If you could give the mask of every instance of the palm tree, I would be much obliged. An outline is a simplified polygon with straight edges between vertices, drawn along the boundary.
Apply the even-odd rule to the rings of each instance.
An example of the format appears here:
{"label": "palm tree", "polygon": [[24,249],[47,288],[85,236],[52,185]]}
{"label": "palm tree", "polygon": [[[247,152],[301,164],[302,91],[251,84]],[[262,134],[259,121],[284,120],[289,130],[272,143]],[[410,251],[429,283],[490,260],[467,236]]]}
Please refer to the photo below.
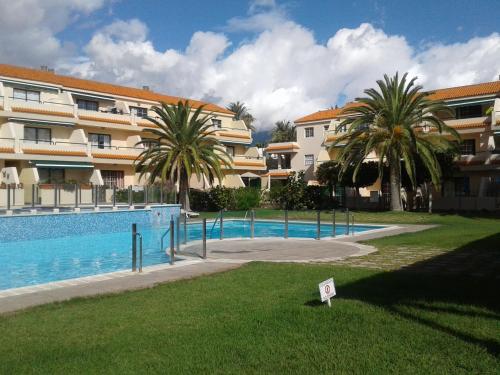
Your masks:
{"label": "palm tree", "polygon": [[290,121],[286,120],[282,120],[275,123],[275,127],[272,131],[271,138],[271,142],[291,142],[296,141],[296,130],[294,125]]}
{"label": "palm tree", "polygon": [[243,120],[248,129],[255,131],[255,127],[253,125],[255,118],[250,114],[249,110],[243,102],[235,101],[237,102],[231,102],[226,108],[231,111],[235,113],[234,119],[237,120]]}
{"label": "palm tree", "polygon": [[416,77],[407,82],[407,73],[400,78],[397,73],[391,78],[384,74],[384,80],[377,80],[378,90],[372,88],[364,91],[367,97],[355,99],[358,105],[348,107],[343,113],[351,115],[336,128],[348,127],[347,133],[334,141],[331,148],[344,144],[337,157],[342,166],[342,174],[352,165],[356,166],[352,179],[356,179],[360,166],[370,153],[375,153],[378,157],[379,178],[383,177],[384,164],[389,166],[391,201],[391,210],[402,211],[401,198],[401,169],[402,163],[414,187],[416,183],[416,158],[420,158],[425,169],[429,172],[433,185],[440,189],[441,169],[435,153],[445,151],[453,147],[452,140],[448,140],[442,133],[446,133],[459,140],[459,134],[435,115],[439,113],[450,113],[450,109],[442,102],[429,100],[428,93],[422,92],[422,86],[415,84]]}
{"label": "palm tree", "polygon": [[194,174],[199,180],[205,176],[212,183],[216,177],[221,182],[224,175],[222,169],[222,165],[231,166],[231,157],[225,150],[224,146],[214,137],[215,129],[211,128],[211,115],[202,115],[203,106],[199,107],[193,113],[188,101],[179,101],[177,106],[170,106],[163,102],[160,107],[153,107],[152,110],[157,116],[146,118],[158,127],[151,128],[152,138],[143,140],[137,144],[150,145],[137,157],[136,170],[140,172],[140,177],[147,175],[150,184],[160,177],[162,182],[169,180],[179,185],[179,200],[182,206],[186,211],[190,211],[189,197],[190,177]]}

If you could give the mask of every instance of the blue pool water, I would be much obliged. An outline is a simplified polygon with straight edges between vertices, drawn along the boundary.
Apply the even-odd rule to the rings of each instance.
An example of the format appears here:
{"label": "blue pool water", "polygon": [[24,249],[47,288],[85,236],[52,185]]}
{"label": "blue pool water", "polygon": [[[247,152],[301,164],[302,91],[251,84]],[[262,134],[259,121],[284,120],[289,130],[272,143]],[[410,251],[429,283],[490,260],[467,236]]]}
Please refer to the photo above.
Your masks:
{"label": "blue pool water", "polygon": [[[67,215],[66,219],[59,217],[60,232],[65,235],[57,236],[53,225],[47,228],[48,234],[37,232],[30,237],[26,235],[26,228],[19,228],[19,236],[11,232],[9,239],[0,238],[0,262],[2,269],[0,276],[0,290],[105,273],[121,270],[129,270],[131,266],[131,232],[129,223],[123,224],[124,221],[138,222],[138,231],[143,235],[144,266],[166,263],[171,259],[161,249],[160,240],[168,225],[166,217],[170,217],[173,212],[162,212],[163,220],[156,220],[160,213],[126,216],[121,216],[119,221],[108,228],[109,232],[103,233],[98,224],[92,231],[84,222],[85,229],[69,231],[62,223],[66,220],[81,220],[82,215]],[[255,221],[255,237],[284,237],[284,226],[283,222],[265,221]],[[224,220],[224,238],[250,237],[249,221],[239,220]],[[296,223],[289,222],[289,238],[316,238],[316,225],[311,223]],[[202,231],[201,223],[187,224],[188,241],[200,240]],[[208,222],[207,227],[207,238],[219,239],[219,223],[212,229],[213,222]],[[332,233],[332,225],[323,224],[321,228],[321,237],[330,237]],[[382,227],[376,226],[364,226],[356,225],[355,233]],[[179,236],[175,238],[176,243],[184,238],[183,225],[180,225]],[[345,234],[345,226],[337,225],[337,235]],[[170,236],[165,236],[164,248],[168,247]]]}

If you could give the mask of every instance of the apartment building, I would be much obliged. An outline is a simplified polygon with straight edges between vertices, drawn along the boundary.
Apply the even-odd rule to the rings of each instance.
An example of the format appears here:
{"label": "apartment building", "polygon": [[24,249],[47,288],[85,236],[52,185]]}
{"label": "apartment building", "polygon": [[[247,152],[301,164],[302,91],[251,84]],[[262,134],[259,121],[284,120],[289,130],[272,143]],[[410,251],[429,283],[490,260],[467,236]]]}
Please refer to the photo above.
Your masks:
{"label": "apartment building", "polygon": [[[146,88],[140,89],[120,86],[60,75],[43,67],[39,70],[0,64],[0,186],[15,185],[19,190],[15,204],[22,204],[23,195],[28,202],[30,194],[23,194],[22,187],[34,184],[50,184],[71,183],[121,187],[142,184],[134,170],[133,164],[143,148],[136,143],[151,135],[147,133],[154,125],[143,117],[154,114],[150,109],[161,102],[176,105],[180,98],[157,93]],[[233,157],[232,169],[227,166],[227,172],[222,184],[226,186],[244,186],[241,175],[245,173],[259,173],[266,170],[265,160],[260,157],[256,148],[250,146],[252,142],[252,134],[243,121],[235,121],[231,112],[219,106],[195,100],[189,100],[194,109],[204,105],[204,111],[214,116],[211,121],[217,137]],[[208,188],[208,181],[198,181],[193,177],[192,182],[195,187]]]}
{"label": "apartment building", "polygon": [[[442,118],[446,123],[458,131],[462,139],[460,146],[460,156],[457,161],[458,170],[452,179],[445,181],[440,192],[435,195],[437,208],[451,209],[460,204],[462,209],[489,209],[491,205],[498,205],[497,199],[470,200],[466,198],[484,198],[500,196],[500,80],[479,84],[434,90],[428,94],[431,99],[444,101],[453,111],[454,116]],[[318,111],[295,120],[297,131],[297,142],[268,144],[267,152],[272,153],[280,160],[285,160],[285,164],[280,164],[277,169],[270,169],[267,175],[269,186],[274,180],[285,179],[291,171],[303,170],[310,184],[316,184],[315,171],[321,163],[336,158],[336,149],[330,150],[331,143],[348,129],[337,129],[345,116],[344,109],[355,104],[349,102],[345,107]],[[361,192],[366,196],[383,188],[379,182]],[[369,159],[377,160],[377,155],[368,155]]]}

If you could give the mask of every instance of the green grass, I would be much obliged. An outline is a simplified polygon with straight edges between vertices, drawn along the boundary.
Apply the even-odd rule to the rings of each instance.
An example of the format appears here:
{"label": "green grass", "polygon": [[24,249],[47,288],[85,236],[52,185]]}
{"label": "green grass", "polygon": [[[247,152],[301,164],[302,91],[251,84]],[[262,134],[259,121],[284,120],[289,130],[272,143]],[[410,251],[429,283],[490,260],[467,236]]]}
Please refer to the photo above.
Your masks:
{"label": "green grass", "polygon": [[[48,305],[0,318],[0,373],[126,373],[149,372],[172,373],[404,373],[439,374],[500,373],[500,323],[499,278],[500,220],[452,215],[402,214],[356,214],[377,223],[401,221],[440,224],[435,228],[424,232],[371,241],[381,252],[359,259],[380,264],[407,254],[427,254],[400,271],[383,271],[339,265],[295,265],[254,263],[230,272],[162,285],[151,289]],[[331,276],[336,280],[337,294],[330,309],[318,302],[317,283]],[[468,271],[448,276],[437,267],[457,267],[464,264],[497,271],[473,278]],[[267,210],[257,213],[272,218],[277,214]],[[428,265],[433,272],[419,272],[422,265]]]}

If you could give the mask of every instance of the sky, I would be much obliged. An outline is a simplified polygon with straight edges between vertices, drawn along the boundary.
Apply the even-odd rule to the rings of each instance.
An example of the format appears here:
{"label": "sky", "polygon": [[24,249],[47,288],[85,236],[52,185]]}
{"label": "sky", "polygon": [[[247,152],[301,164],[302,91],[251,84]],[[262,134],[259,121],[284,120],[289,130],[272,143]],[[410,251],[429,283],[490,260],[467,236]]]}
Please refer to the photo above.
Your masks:
{"label": "sky", "polygon": [[59,73],[136,87],[147,85],[158,92],[209,101],[224,106],[233,101],[244,101],[256,119],[257,129],[269,129],[277,120],[291,120],[319,110],[342,104],[359,96],[386,73],[407,72],[427,89],[469,84],[500,79],[500,31],[495,14],[500,7],[500,0],[353,0],[249,0],[189,0],[177,1],[163,0],[0,0],[0,62],[31,67],[47,65]]}

